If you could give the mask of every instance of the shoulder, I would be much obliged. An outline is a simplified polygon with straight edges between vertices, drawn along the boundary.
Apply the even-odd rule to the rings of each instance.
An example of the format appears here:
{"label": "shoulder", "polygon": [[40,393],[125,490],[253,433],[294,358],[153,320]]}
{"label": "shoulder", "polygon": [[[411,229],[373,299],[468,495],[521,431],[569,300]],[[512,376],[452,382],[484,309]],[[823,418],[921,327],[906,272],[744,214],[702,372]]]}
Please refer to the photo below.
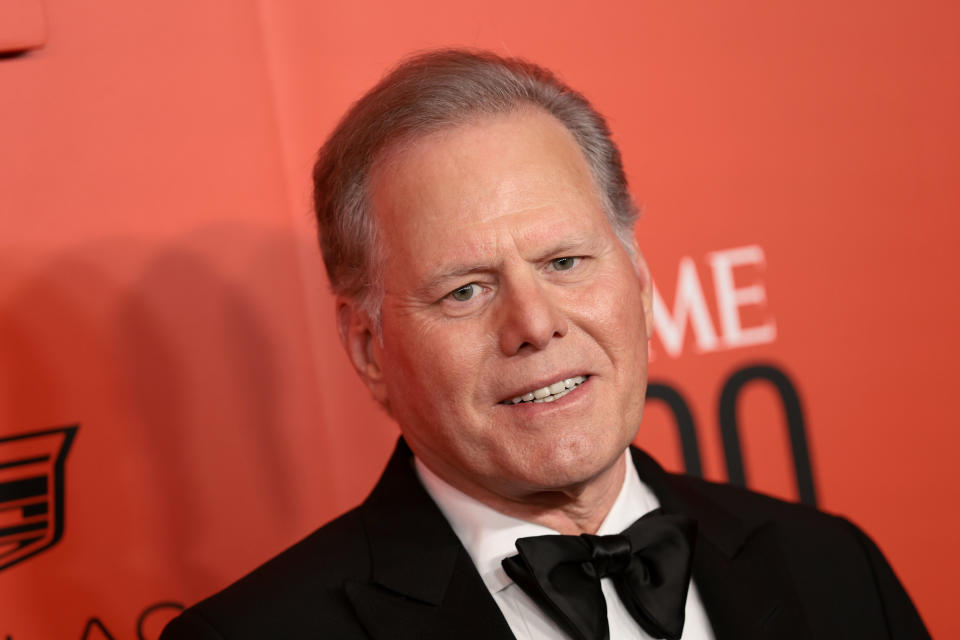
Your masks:
{"label": "shoulder", "polygon": [[343,590],[343,583],[353,580],[367,581],[370,573],[370,557],[359,507],[325,525],[221,591],[185,611],[164,630],[161,640],[178,640],[184,638],[220,638],[224,639],[318,637],[364,637]]}
{"label": "shoulder", "polygon": [[788,532],[800,542],[807,540],[807,536],[850,539],[856,529],[845,519],[827,514],[807,505],[788,502],[733,485],[717,483],[684,474],[668,472],[643,450],[631,446],[632,459],[639,477],[653,492],[666,510],[686,514],[695,518],[701,526],[725,539],[731,544],[742,542],[742,535],[773,524]]}
{"label": "shoulder", "polygon": [[786,554],[800,557],[805,562],[809,562],[808,554],[815,554],[817,563],[837,563],[849,565],[848,569],[867,568],[862,562],[870,559],[867,554],[867,547],[873,544],[862,530],[844,516],[827,513],[809,505],[787,501],[737,486],[712,482],[689,476],[669,473],[672,482],[687,494],[701,496],[704,501],[735,517],[747,530],[757,530],[766,526],[774,526],[781,547]]}
{"label": "shoulder", "polygon": [[719,537],[733,540],[752,531],[772,525],[782,531],[784,543],[796,542],[801,545],[831,540],[846,544],[855,542],[859,530],[844,518],[826,513],[810,506],[786,501],[733,485],[713,482],[689,475],[665,471],[653,458],[641,450],[634,448],[631,454],[640,479],[652,490],[666,510],[684,513],[693,517],[702,525]]}
{"label": "shoulder", "polygon": [[785,501],[735,486],[714,483],[684,475],[667,474],[672,485],[690,501],[702,500],[701,509],[713,508],[728,514],[754,535],[773,531],[783,568],[789,576],[794,590],[803,603],[809,623],[816,629],[828,629],[837,620],[847,620],[862,616],[865,625],[880,620],[891,638],[929,638],[924,625],[909,596],[880,550],[867,534],[845,517],[826,513],[810,506]]}
{"label": "shoulder", "polygon": [[848,537],[859,529],[843,516],[831,514],[808,505],[784,500],[738,486],[713,482],[690,476],[670,473],[671,479],[675,484],[686,488],[689,492],[699,494],[711,503],[738,517],[748,524],[759,524],[767,522],[777,523],[799,533],[831,536]]}
{"label": "shoulder", "polygon": [[[222,591],[188,609],[166,627],[160,640],[208,639],[213,640],[281,639],[310,637],[367,638],[349,598],[351,584],[369,585],[373,583],[374,565],[389,579],[401,576],[406,581],[412,556],[431,561],[452,562],[458,551],[465,554],[440,512],[420,485],[411,465],[412,453],[401,437],[385,470],[371,493],[361,505],[332,521]],[[443,570],[435,568],[431,574],[443,574]]]}

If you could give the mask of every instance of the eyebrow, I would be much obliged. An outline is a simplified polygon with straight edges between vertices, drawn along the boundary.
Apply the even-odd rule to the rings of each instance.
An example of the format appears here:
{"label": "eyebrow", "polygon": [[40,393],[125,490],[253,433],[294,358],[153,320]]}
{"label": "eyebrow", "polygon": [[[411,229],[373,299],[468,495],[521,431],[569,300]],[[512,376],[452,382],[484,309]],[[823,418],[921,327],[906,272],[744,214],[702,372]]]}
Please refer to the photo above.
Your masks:
{"label": "eyebrow", "polygon": [[417,288],[417,296],[426,296],[435,293],[435,290],[443,283],[450,280],[456,280],[472,274],[481,273],[489,273],[493,271],[494,267],[492,263],[476,263],[478,264],[456,265],[430,273],[423,285]]}
{"label": "eyebrow", "polygon": [[[460,279],[472,274],[493,272],[497,269],[495,263],[474,263],[472,264],[456,264],[446,268],[441,268],[429,274],[422,286],[417,288],[418,294],[425,295],[434,293],[436,288],[446,281]],[[589,251],[597,242],[582,238],[561,240],[539,255],[532,261],[537,262],[542,262],[552,257],[561,257],[565,254]]]}

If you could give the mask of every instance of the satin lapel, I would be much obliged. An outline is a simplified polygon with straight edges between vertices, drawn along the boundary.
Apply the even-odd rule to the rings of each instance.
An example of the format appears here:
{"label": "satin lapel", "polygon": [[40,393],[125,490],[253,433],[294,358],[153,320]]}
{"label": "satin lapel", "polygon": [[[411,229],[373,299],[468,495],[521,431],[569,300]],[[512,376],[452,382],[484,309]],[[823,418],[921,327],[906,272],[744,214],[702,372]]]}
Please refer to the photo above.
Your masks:
{"label": "satin lapel", "polygon": [[694,555],[694,580],[706,610],[717,640],[750,640],[757,638],[787,640],[812,637],[804,619],[801,604],[785,567],[776,529],[772,523],[746,521],[721,508],[701,494],[694,485],[682,477],[669,475],[651,457],[633,447],[632,454],[640,479],[653,490],[665,512],[685,514],[697,520],[698,532]]}
{"label": "satin lapel", "polygon": [[514,638],[499,609],[480,578],[469,557],[444,517],[420,484],[413,469],[411,452],[401,438],[382,478],[361,508],[370,547],[372,574],[370,582],[347,582],[344,587],[347,596],[368,633],[377,640],[384,639],[478,638],[507,640]]}

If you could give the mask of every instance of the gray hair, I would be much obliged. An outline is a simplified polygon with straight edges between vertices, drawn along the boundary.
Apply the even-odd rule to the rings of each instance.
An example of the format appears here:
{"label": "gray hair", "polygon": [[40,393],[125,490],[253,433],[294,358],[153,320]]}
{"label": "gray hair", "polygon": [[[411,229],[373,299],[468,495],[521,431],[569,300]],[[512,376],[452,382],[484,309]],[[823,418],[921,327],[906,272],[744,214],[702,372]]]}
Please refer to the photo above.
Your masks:
{"label": "gray hair", "polygon": [[466,122],[479,116],[506,114],[531,105],[556,117],[572,134],[586,159],[613,230],[634,257],[633,227],[638,213],[629,193],[620,155],[605,120],[581,94],[570,88],[547,69],[517,58],[504,58],[488,52],[453,49],[422,53],[403,61],[349,109],[320,150],[314,170],[314,200],[324,261],[333,292],[358,302],[379,332],[383,291],[380,276],[381,259],[377,225],[369,204],[368,181],[376,161],[389,149],[438,130]]}

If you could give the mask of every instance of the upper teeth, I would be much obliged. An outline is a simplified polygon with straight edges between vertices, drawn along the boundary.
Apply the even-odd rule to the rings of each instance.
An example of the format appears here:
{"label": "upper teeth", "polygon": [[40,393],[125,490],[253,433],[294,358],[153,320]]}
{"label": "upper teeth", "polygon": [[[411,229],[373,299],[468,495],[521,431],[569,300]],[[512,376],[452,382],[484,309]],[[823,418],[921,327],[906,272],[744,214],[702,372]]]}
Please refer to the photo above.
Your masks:
{"label": "upper teeth", "polygon": [[554,401],[562,397],[586,380],[586,376],[576,376],[576,377],[565,379],[516,397],[511,399],[509,403],[515,404],[523,402],[533,402],[537,403]]}

